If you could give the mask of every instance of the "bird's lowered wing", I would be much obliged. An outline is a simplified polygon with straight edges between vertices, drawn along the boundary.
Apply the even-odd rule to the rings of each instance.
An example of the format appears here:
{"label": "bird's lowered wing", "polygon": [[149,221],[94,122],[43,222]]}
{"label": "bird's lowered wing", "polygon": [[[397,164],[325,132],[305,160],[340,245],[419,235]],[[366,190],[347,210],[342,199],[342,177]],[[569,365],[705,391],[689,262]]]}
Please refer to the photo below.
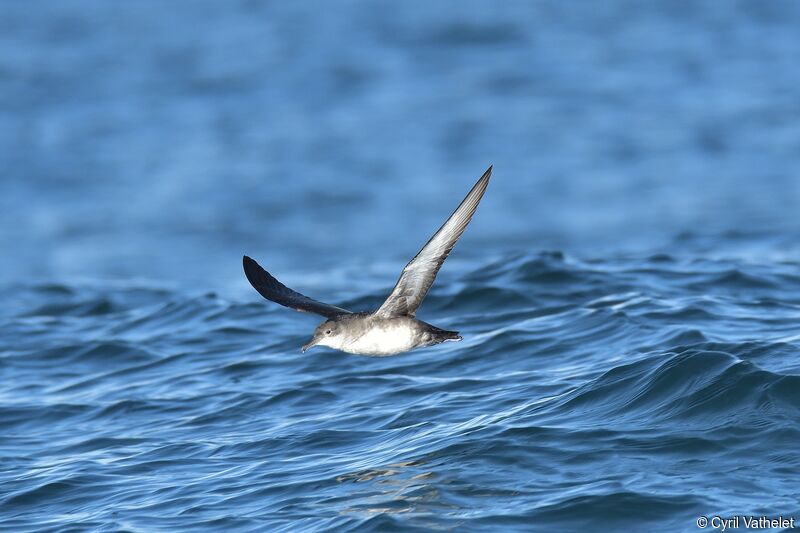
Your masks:
{"label": "bird's lowered wing", "polygon": [[405,315],[414,316],[417,309],[426,296],[440,268],[470,221],[488,185],[492,170],[490,166],[450,217],[406,266],[390,295],[375,314],[384,317],[401,316]]}
{"label": "bird's lowered wing", "polygon": [[320,302],[299,293],[285,286],[261,267],[256,261],[247,256],[243,256],[243,265],[246,276],[251,285],[265,298],[281,305],[300,311],[314,313],[329,318],[345,314],[350,314],[351,312],[338,307]]}

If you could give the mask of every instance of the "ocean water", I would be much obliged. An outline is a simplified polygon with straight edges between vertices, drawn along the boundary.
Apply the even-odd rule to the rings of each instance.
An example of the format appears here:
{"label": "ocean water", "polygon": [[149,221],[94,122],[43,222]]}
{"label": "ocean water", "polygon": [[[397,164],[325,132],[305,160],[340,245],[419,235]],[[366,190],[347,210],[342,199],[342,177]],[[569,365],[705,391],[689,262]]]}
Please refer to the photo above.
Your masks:
{"label": "ocean water", "polygon": [[[423,313],[444,327],[460,330],[466,340],[388,358],[357,357],[324,350],[299,353],[314,323],[252,298],[229,299],[210,293],[195,295],[143,287],[30,284],[7,289],[2,296],[16,311],[3,320],[3,404],[3,525],[10,530],[170,531],[175,530],[308,530],[511,529],[574,530],[586,527],[692,529],[698,515],[796,514],[800,394],[797,323],[800,318],[800,262],[761,265],[719,260],[681,259],[666,255],[586,261],[556,253],[516,255],[461,271],[460,280],[436,286]],[[347,306],[370,308],[383,293],[356,289]]]}
{"label": "ocean water", "polygon": [[[0,5],[0,530],[13,532],[334,531],[698,531],[698,517],[800,517],[800,130],[798,4],[791,2],[608,2],[576,9],[562,2],[451,2],[424,3],[322,2],[50,2]],[[420,310],[422,320],[460,332],[465,339],[386,358],[352,356],[320,347],[300,354],[318,320],[262,300],[243,278],[240,256],[249,254],[292,288],[352,310],[378,307],[401,270],[491,162],[496,168],[486,197]]]}

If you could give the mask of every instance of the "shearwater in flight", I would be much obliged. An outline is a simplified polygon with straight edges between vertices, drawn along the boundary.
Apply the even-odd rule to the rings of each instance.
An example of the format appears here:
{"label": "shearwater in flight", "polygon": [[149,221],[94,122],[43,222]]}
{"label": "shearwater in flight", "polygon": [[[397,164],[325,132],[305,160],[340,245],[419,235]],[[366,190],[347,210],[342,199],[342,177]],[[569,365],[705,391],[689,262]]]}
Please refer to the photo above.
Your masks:
{"label": "shearwater in flight", "polygon": [[312,299],[285,286],[267,272],[254,260],[247,256],[243,257],[244,271],[250,283],[264,298],[284,306],[300,311],[314,313],[327,318],[317,327],[311,340],[301,348],[303,352],[316,345],[326,346],[349,353],[376,356],[387,356],[447,341],[458,341],[462,339],[458,332],[443,330],[415,318],[416,311],[426,296],[440,268],[470,221],[488,185],[492,170],[491,165],[449,218],[406,266],[390,295],[376,311],[356,313]]}

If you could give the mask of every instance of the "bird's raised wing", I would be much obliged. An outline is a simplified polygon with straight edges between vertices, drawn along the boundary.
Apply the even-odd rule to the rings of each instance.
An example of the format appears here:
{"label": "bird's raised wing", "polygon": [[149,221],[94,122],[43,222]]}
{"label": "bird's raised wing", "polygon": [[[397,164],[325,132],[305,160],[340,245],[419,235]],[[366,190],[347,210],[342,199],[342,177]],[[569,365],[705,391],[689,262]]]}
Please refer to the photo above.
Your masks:
{"label": "bird's raised wing", "polygon": [[247,256],[243,256],[243,265],[246,276],[251,285],[265,298],[281,305],[300,311],[314,313],[329,318],[345,314],[350,314],[351,312],[338,307],[320,302],[299,293],[285,286],[261,267],[256,261]]}
{"label": "bird's raised wing", "polygon": [[414,316],[417,309],[426,296],[440,268],[470,221],[488,185],[492,170],[491,165],[473,187],[459,206],[442,226],[406,266],[390,295],[377,311],[376,315],[386,317],[407,315]]}

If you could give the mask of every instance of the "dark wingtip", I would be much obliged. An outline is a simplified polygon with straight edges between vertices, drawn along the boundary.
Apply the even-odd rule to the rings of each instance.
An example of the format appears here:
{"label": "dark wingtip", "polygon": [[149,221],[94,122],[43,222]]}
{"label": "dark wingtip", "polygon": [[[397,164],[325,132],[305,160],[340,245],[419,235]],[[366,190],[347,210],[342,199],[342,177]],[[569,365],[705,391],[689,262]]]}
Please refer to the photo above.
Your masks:
{"label": "dark wingtip", "polygon": [[261,268],[257,261],[246,255],[244,255],[242,261],[243,261],[243,265],[247,271],[248,268],[249,269],[259,269]]}
{"label": "dark wingtip", "polygon": [[490,179],[493,169],[493,165],[490,165],[486,171],[484,173],[479,180],[479,182],[484,180],[488,181]]}
{"label": "dark wingtip", "polygon": [[262,269],[255,260],[244,254],[243,259],[243,267],[245,274],[247,278],[254,287],[257,288],[258,277]]}

